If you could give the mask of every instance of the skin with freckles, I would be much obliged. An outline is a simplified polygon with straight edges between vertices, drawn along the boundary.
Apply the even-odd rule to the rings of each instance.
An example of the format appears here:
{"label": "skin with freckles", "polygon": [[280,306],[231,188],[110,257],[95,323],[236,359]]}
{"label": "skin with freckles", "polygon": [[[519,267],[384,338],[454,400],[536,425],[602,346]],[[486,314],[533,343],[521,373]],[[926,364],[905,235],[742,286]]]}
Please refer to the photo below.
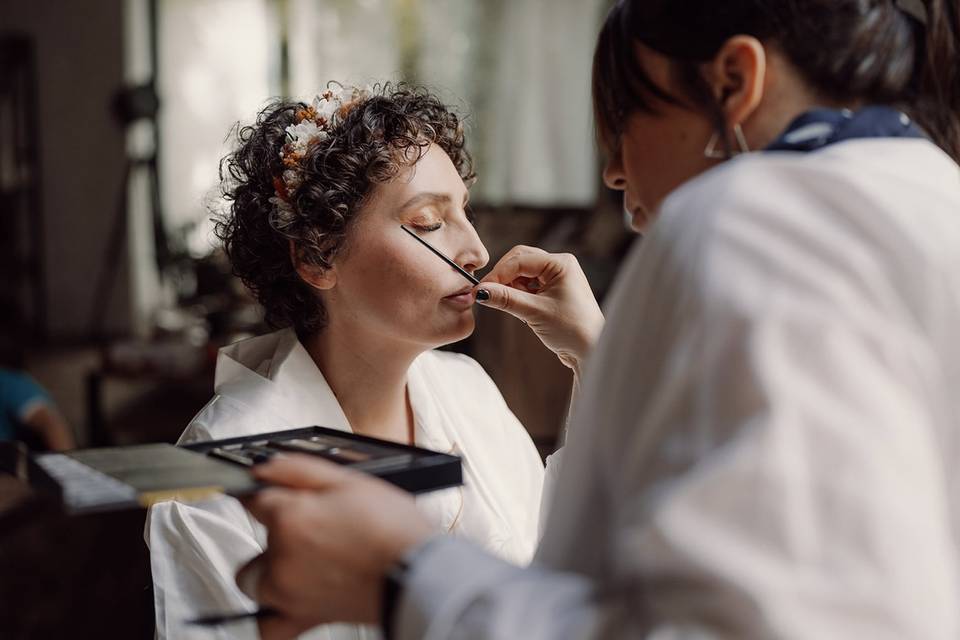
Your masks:
{"label": "skin with freckles", "polygon": [[328,312],[328,325],[302,342],[326,378],[356,433],[410,443],[413,431],[412,409],[406,396],[406,374],[414,359],[425,351],[466,338],[475,330],[472,286],[465,278],[402,230],[401,224],[410,228],[470,273],[485,266],[490,258],[467,215],[468,189],[449,158],[440,147],[431,144],[418,160],[414,159],[394,180],[374,186],[348,232],[346,242],[329,269],[299,263],[297,268],[301,278],[316,289]]}
{"label": "skin with freckles", "polygon": [[[322,293],[336,331],[351,331],[373,339],[394,343],[393,348],[418,352],[462,339],[470,335],[474,327],[469,282],[410,237],[400,227],[401,223],[413,230],[469,272],[482,268],[490,259],[466,213],[468,191],[449,158],[439,147],[432,145],[418,162],[392,182],[377,186],[349,234],[345,249],[333,265],[331,287]],[[468,295],[450,298],[454,294],[464,292]]]}

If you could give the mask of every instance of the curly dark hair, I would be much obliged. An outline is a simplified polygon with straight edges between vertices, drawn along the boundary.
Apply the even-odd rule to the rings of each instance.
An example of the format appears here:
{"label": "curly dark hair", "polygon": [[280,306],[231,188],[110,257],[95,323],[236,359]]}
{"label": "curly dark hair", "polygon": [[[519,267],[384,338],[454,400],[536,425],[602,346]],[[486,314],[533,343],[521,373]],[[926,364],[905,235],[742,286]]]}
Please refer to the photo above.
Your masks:
{"label": "curly dark hair", "polygon": [[215,231],[232,263],[233,270],[264,307],[266,323],[274,328],[294,327],[301,336],[321,331],[328,319],[317,291],[301,280],[290,258],[290,244],[292,240],[299,262],[328,268],[344,243],[352,223],[377,184],[391,181],[406,167],[418,162],[432,142],[444,150],[466,183],[475,177],[472,160],[466,149],[462,119],[425,88],[406,85],[379,84],[330,129],[324,141],[311,144],[301,164],[302,183],[288,197],[290,208],[283,217],[277,215],[275,181],[285,170],[280,155],[286,140],[286,127],[297,123],[297,113],[309,106],[301,102],[276,100],[260,112],[254,125],[234,126],[238,148],[220,161],[221,194],[230,204],[225,212],[214,217]]}

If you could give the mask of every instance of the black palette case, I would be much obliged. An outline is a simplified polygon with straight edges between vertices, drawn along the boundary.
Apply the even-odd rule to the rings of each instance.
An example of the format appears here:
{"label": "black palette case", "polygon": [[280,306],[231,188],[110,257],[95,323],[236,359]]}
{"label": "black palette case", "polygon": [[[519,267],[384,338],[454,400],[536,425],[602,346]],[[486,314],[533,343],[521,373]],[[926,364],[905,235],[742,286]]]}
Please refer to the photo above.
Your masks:
{"label": "black palette case", "polygon": [[144,507],[166,500],[195,501],[223,494],[239,497],[252,494],[262,487],[249,473],[249,467],[266,460],[280,452],[313,455],[378,477],[412,493],[424,493],[462,484],[461,459],[456,456],[317,426],[184,445],[154,444],[80,450],[33,455],[20,469],[32,486],[58,494],[67,512],[76,514]]}
{"label": "black palette case", "polygon": [[314,455],[376,476],[412,493],[423,493],[462,484],[461,458],[413,446],[401,444],[318,426],[185,445],[183,447],[245,468],[266,460],[278,452]]}

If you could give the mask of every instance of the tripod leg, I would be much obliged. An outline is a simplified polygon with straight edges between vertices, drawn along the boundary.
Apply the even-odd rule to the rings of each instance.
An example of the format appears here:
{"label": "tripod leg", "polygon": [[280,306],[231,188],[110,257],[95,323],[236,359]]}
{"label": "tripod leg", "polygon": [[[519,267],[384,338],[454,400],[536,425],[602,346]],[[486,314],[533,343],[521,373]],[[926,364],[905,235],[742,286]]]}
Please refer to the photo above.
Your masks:
{"label": "tripod leg", "polygon": [[106,330],[105,323],[106,316],[116,278],[127,229],[128,209],[128,190],[133,161],[128,160],[124,169],[117,200],[115,213],[107,243],[104,252],[94,294],[90,325],[90,333],[95,340],[102,343],[105,339]]}

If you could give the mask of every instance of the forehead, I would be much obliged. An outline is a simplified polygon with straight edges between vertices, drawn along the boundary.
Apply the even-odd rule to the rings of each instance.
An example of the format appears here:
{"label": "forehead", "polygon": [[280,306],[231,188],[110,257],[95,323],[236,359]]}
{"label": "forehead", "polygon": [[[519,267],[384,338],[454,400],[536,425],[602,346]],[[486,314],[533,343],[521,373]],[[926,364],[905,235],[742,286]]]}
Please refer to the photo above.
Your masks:
{"label": "forehead", "polygon": [[[403,166],[394,178],[384,182],[374,184],[364,207],[367,212],[378,211],[386,215],[392,215],[404,208],[404,204],[416,198],[418,194],[430,194],[442,196],[444,200],[459,204],[467,197],[468,191],[465,183],[448,155],[438,145],[430,144],[417,162]],[[422,203],[428,200],[421,198],[414,201]]]}
{"label": "forehead", "polygon": [[466,187],[454,164],[444,150],[432,142],[424,151],[419,160],[403,167],[395,179],[379,186],[384,193],[392,193],[398,195],[405,194],[412,195],[421,191],[429,191],[447,193],[451,195],[463,195],[466,191]]}

